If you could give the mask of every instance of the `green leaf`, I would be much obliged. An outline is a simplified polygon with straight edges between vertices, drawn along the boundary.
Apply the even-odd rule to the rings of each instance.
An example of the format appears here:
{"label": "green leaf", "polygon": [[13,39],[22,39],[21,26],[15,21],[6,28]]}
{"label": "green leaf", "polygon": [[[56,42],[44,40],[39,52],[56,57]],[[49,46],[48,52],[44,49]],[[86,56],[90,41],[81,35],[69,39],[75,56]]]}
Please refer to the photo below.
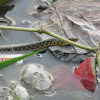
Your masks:
{"label": "green leaf", "polygon": [[14,0],[0,0],[0,6],[3,5],[4,5]]}
{"label": "green leaf", "polygon": [[42,49],[40,50],[39,50],[26,54],[22,56],[18,57],[8,60],[1,62],[0,63],[0,70],[15,63],[16,62],[23,59],[33,55],[35,54],[43,51],[47,49]]}

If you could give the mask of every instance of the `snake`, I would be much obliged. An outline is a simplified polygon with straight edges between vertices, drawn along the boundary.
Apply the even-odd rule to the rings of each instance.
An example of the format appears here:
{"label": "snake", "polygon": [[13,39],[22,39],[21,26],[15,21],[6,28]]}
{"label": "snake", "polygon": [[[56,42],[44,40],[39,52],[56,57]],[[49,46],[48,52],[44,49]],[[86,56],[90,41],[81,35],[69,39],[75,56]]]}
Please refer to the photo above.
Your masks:
{"label": "snake", "polygon": [[[49,39],[47,40],[41,41],[36,43],[24,44],[15,45],[9,46],[0,46],[0,51],[20,51],[33,50],[34,51],[39,50],[45,48],[47,48],[51,46],[62,46],[69,45],[69,44],[57,39]],[[71,38],[73,39],[68,39],[74,42],[77,42],[79,40],[76,38]]]}

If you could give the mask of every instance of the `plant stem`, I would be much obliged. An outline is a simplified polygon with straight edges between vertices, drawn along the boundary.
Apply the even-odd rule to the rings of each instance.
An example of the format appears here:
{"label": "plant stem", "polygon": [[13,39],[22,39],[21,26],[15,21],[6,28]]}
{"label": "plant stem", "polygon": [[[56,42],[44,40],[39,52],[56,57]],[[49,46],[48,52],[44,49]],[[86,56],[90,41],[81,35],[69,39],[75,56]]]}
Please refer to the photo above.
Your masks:
{"label": "plant stem", "polygon": [[100,73],[100,52],[98,50],[96,53],[96,57],[99,70]]}
{"label": "plant stem", "polygon": [[35,32],[39,32],[40,29],[27,28],[18,27],[6,26],[1,26],[0,24],[0,29],[12,30],[23,31]]}
{"label": "plant stem", "polygon": [[69,40],[60,36],[48,31],[44,30],[42,30],[42,32],[56,38],[69,44],[83,49],[93,52],[94,52],[99,48],[92,48],[79,44]]}
{"label": "plant stem", "polygon": [[54,33],[43,29],[39,29],[27,28],[18,27],[6,26],[0,26],[0,29],[15,30],[22,31],[28,31],[33,32],[44,33],[58,39],[67,43],[74,46],[87,50],[93,52],[94,52],[99,48],[93,48],[82,45],[69,40]]}

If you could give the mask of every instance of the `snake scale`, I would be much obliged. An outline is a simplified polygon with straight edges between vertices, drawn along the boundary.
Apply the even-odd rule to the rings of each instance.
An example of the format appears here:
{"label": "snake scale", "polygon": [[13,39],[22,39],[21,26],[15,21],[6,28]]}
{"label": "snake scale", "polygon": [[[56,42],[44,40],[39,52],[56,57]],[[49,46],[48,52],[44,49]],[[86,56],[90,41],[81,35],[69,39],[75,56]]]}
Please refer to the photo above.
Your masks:
{"label": "snake scale", "polygon": [[[69,44],[64,42],[57,39],[49,39],[41,42],[30,44],[24,44],[18,45],[6,46],[2,46],[0,47],[0,51],[12,51],[13,48],[13,51],[17,51],[30,50],[36,51],[37,50],[45,48],[52,46],[58,46],[56,45],[60,46],[69,45]],[[68,39],[74,42],[77,42],[79,40],[76,38],[74,39]],[[12,47],[12,48],[11,49],[11,47]]]}

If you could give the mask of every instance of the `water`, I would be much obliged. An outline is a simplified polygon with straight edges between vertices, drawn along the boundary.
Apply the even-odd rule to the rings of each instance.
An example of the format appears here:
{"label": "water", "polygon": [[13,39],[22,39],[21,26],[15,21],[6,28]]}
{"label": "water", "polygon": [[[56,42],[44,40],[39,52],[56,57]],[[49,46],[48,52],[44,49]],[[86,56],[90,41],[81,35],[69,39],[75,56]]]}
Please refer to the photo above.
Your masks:
{"label": "water", "polygon": [[[63,66],[67,68],[68,69],[67,73],[80,64],[75,63],[77,64],[63,62],[58,59],[49,51],[45,52],[47,53],[41,54],[42,57],[33,56],[26,59],[25,59],[23,64],[17,65],[15,64],[11,66],[0,71],[0,74],[4,75],[2,76],[4,77],[0,78],[0,86],[9,86],[9,82],[12,80],[17,80],[17,82],[20,78],[20,74],[22,69],[26,64],[33,63],[38,63],[43,65],[45,70],[46,70],[51,73],[52,69],[58,66]],[[38,0],[16,0],[9,5],[15,5],[13,9],[5,14],[6,17],[11,20],[14,24],[14,26],[21,27],[31,27],[33,23],[37,21],[30,13],[34,12],[35,10],[35,8],[33,8],[42,2]],[[67,87],[66,88],[62,88],[56,89],[56,91],[55,95],[51,96],[47,96],[40,94],[36,92],[34,94],[34,100],[98,100],[100,99],[99,94],[99,90],[93,93],[90,92],[90,91],[78,89],[77,90],[73,87],[72,79],[71,77],[70,83],[66,84],[63,84]],[[11,43],[11,44],[15,44],[28,43],[37,42],[38,40],[33,32],[25,32],[15,31],[3,30],[3,32],[5,36]],[[1,35],[0,38],[0,45],[9,45],[9,44]],[[32,23],[25,24],[24,25],[23,20],[27,20],[31,22]],[[64,78],[63,76],[62,83],[64,83]],[[98,83],[97,88],[99,88],[100,87]],[[28,53],[26,52],[19,52],[22,53]],[[72,84],[71,87],[70,84],[71,84]],[[68,75],[70,74],[65,74]],[[66,75],[65,78],[67,77]],[[68,86],[69,85],[69,88]]]}

